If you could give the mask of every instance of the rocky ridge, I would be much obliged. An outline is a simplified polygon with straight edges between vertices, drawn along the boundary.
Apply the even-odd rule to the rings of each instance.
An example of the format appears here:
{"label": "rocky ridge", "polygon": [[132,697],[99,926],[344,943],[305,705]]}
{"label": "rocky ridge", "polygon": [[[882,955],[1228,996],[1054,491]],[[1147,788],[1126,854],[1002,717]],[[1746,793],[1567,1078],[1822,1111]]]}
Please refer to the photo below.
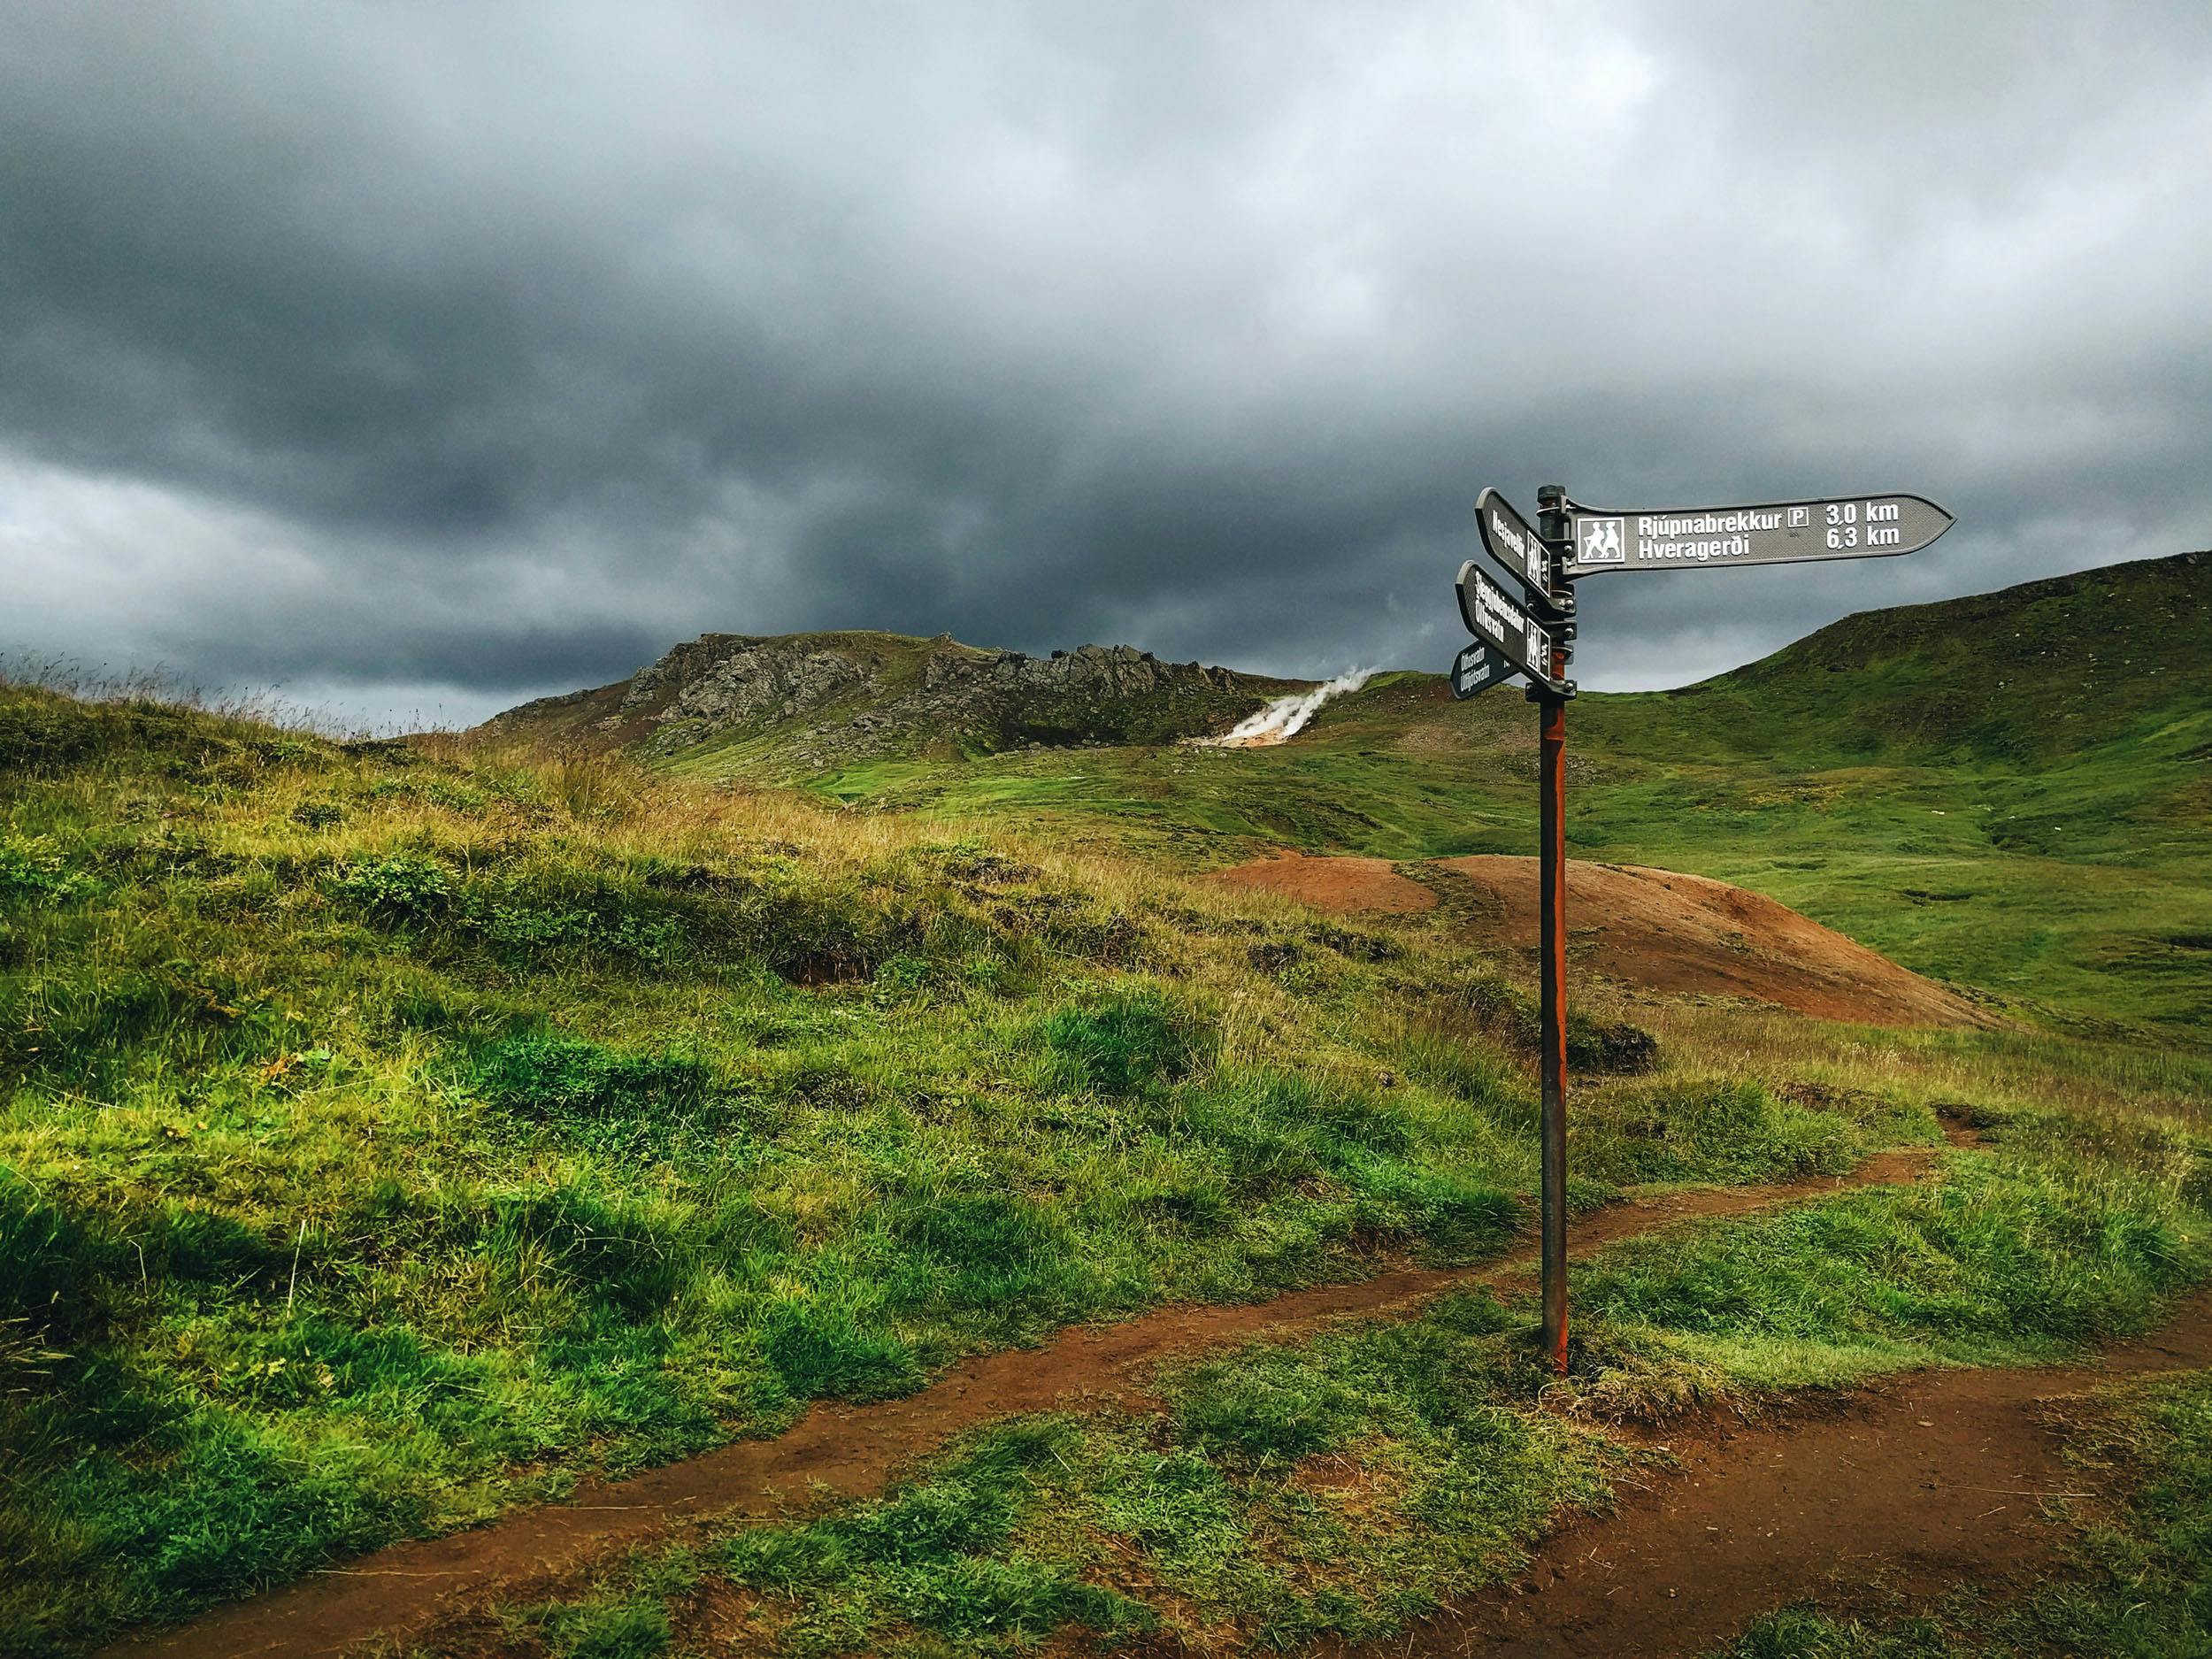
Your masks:
{"label": "rocky ridge", "polygon": [[673,757],[702,745],[725,747],[773,736],[776,762],[789,770],[814,770],[873,756],[989,752],[1020,747],[1164,741],[1224,730],[1294,684],[1193,663],[1170,663],[1129,645],[1087,645],[1045,657],[966,646],[944,634],[926,641],[887,634],[847,633],[767,636],[710,634],[679,645],[623,682],[530,703],[495,717],[481,730]]}

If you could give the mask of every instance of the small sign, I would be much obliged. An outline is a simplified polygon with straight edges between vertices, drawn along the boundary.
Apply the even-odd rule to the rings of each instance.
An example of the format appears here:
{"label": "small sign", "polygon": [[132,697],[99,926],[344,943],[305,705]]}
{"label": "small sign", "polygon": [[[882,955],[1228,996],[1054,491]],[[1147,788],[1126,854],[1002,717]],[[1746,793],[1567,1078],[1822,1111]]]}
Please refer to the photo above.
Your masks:
{"label": "small sign", "polygon": [[1552,593],[1552,561],[1550,549],[1532,526],[1494,488],[1485,488],[1477,503],[1478,528],[1486,551],[1526,588],[1532,603],[1549,612],[1560,609]]}
{"label": "small sign", "polygon": [[1669,570],[1901,555],[1924,549],[1955,522],[1948,511],[1918,495],[1890,494],[1727,507],[1655,511],[1605,510],[1570,504],[1571,544],[1563,574],[1571,579],[1617,570]]}
{"label": "small sign", "polygon": [[1542,626],[1525,613],[1472,559],[1463,563],[1457,580],[1457,593],[1463,620],[1476,638],[1496,651],[1514,671],[1523,672],[1541,685],[1558,690],[1562,683],[1552,677],[1553,640]]}
{"label": "small sign", "polygon": [[1479,640],[1461,649],[1451,669],[1451,690],[1455,700],[1468,700],[1490,686],[1508,680],[1517,672],[1512,664]]}

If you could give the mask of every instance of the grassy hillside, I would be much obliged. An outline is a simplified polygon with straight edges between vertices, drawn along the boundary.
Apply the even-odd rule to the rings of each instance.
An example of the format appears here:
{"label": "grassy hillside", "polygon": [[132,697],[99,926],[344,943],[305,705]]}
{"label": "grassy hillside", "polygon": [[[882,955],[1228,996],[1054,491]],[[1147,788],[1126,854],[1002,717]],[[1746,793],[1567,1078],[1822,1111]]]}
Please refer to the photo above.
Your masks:
{"label": "grassy hillside", "polygon": [[[641,772],[614,758],[511,759],[449,743],[342,745],[151,703],[96,703],[0,687],[0,1646],[54,1654],[274,1582],[401,1535],[443,1532],[615,1471],[789,1425],[810,1401],[902,1394],[964,1355],[1169,1302],[1242,1300],[1397,1263],[1480,1261],[1526,1230],[1535,1167],[1527,999],[1501,966],[1424,919],[1351,927],[1056,836],[1052,818],[979,830]],[[1934,1360],[2040,1353],[2141,1324],[2203,1268],[2205,1064],[2181,1054],[2015,1032],[1879,1034],[1722,1010],[1640,1007],[1660,1058],[1599,999],[1575,1023],[1577,1204],[1646,1182],[1753,1182],[1847,1168],[1875,1148],[1936,1141],[1935,1106],[2011,1125],[2007,1143],[1937,1190],[1850,1195],[1817,1230],[1777,1236],[1745,1224],[1593,1271],[1580,1387],[1615,1403],[1759,1393]],[[746,1544],[726,1571],[777,1587],[776,1640],[879,1651],[912,1635],[976,1652],[1061,1623],[1187,1625],[1264,1640],[1386,1629],[1433,1599],[1504,1574],[1560,1509],[1598,1501],[1622,1449],[1560,1429],[1536,1407],[1521,1304],[1479,1299],[1391,1336],[1310,1343],[1195,1371],[1168,1386],[1171,1432],[1137,1417],[987,1438],[879,1514]],[[544,1611],[537,1652],[657,1652],[585,1644],[596,1622],[663,1618],[634,1585],[620,1603]],[[1283,1484],[1324,1458],[1366,1468],[1356,1504]],[[1847,1239],[1866,1267],[1849,1286],[1823,1266]],[[1164,1432],[1185,1498],[1151,1485]]]}
{"label": "grassy hillside", "polygon": [[[1576,856],[1686,869],[1763,890],[1919,970],[2034,1003],[2072,1021],[2143,1020],[2212,1038],[2212,554],[2193,554],[2081,573],[1964,600],[1852,617],[1749,667],[1674,693],[1582,695],[1571,713],[1570,840]],[[1406,858],[1529,850],[1533,839],[1533,716],[1514,688],[1455,705],[1440,677],[1394,673],[1324,709],[1310,731],[1280,749],[1224,752],[1179,748],[1007,755],[953,766],[897,759],[833,767],[810,781],[833,799],[961,815],[1004,812],[1105,825],[1121,840],[1193,864],[1229,862],[1269,843]]]}

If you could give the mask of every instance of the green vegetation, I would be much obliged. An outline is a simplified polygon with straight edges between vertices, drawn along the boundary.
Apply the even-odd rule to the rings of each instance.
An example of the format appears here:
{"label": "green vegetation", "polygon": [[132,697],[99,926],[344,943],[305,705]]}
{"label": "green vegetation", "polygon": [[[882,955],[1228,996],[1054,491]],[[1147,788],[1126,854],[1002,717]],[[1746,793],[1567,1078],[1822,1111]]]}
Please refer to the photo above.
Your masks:
{"label": "green vegetation", "polygon": [[[1022,1418],[990,1428],[887,1496],[803,1523],[739,1531],[669,1553],[648,1552],[595,1589],[584,1607],[649,1605],[686,1634],[711,1586],[750,1593],[746,1624],[722,1636],[741,1648],[778,1654],[1018,1652],[1067,1625],[1110,1640],[1166,1632],[1188,1640],[1231,1627],[1258,1646],[1279,1648],[1325,1632],[1379,1635],[1454,1592],[1493,1581],[1521,1563],[1525,1541],[1557,1508],[1601,1501],[1605,1470],[1626,1455],[1571,1424],[1501,1402],[1526,1394],[1526,1359],[1496,1302],[1455,1297],[1418,1321],[1364,1328],[1295,1350],[1262,1347],[1167,1378],[1168,1414],[1156,1422],[1111,1413]],[[559,1603],[508,1609],[502,1622],[518,1635],[578,1614]]]}
{"label": "green vegetation", "polygon": [[[1572,709],[1570,838],[1574,856],[1663,865],[1732,881],[1768,894],[1924,972],[1971,984],[2080,1029],[2141,1021],[2200,1043],[2212,1039],[2212,555],[2192,554],[2028,584],[1999,594],[1849,618],[1761,662],[1674,693],[1584,695]],[[1284,747],[1255,750],[1133,748],[1002,754],[952,764],[900,760],[844,768],[813,780],[826,794],[885,808],[1066,826],[1197,867],[1233,862],[1267,844],[1412,859],[1532,849],[1532,732],[1519,691],[1509,687],[1455,705],[1439,676],[1397,672],[1325,707],[1309,732]],[[707,774],[744,767],[699,755],[680,763]]]}
{"label": "green vegetation", "polygon": [[[652,1610],[684,1652],[708,1615],[743,1595],[743,1623],[716,1624],[718,1641],[767,1654],[987,1654],[1021,1651],[1069,1625],[1106,1640],[1156,1633],[1202,1649],[1271,1651],[1321,1636],[1377,1638],[1465,1593],[1511,1578],[1561,1509],[1603,1506],[1612,1476],[1652,1458],[1596,1425],[1719,1397],[1737,1401],[1927,1363],[2023,1363],[2148,1326],[2171,1292],[2212,1271],[2204,1229],[2212,1166],[2185,1134],[2146,1130],[2100,1146],[2032,1114],[2003,1131],[1993,1153],[1956,1154],[1939,1184],[1866,1189],[1747,1220],[1708,1225],[1617,1247],[1578,1277],[1578,1363],[1569,1385],[1548,1389],[1521,1336],[1532,1310],[1474,1294],[1447,1297],[1417,1317],[1364,1323],[1292,1345],[1260,1344],[1166,1372],[1157,1417],[1112,1410],[1022,1420],[986,1431],[883,1498],[781,1526],[746,1528],[637,1555],[580,1600],[509,1607],[496,1621],[516,1640],[600,1608]],[[2173,1531],[2204,1559],[2203,1469],[2187,1469],[2160,1500]],[[2212,1455],[2202,1398],[2193,1406],[2198,1461]]]}
{"label": "green vegetation", "polygon": [[[648,772],[618,757],[516,753],[449,740],[342,744],[140,698],[94,703],[0,683],[0,1647],[61,1655],[405,1536],[444,1532],[614,1473],[787,1426],[813,1402],[907,1393],[962,1357],[1170,1303],[1244,1301],[1406,1264],[1482,1263],[1528,1233],[1536,1168],[1532,1011],[1517,961],[1470,943],[1453,910],[1352,925],[1189,879],[1266,841],[1395,855],[1525,849],[1525,721],[1503,697],[1455,709],[1426,677],[1396,675],[1328,710],[1312,741],[1256,752],[1122,749],[842,763],[803,795],[744,784],[728,746]],[[2174,601],[2125,695],[2055,699],[2002,673],[1980,699],[1920,694],[1969,682],[1952,629],[1863,618],[1692,693],[1580,704],[1578,849],[1742,878],[1916,964],[2003,994],[2017,1021],[1996,1031],[1877,1032],[1578,986],[1571,1202],[1586,1211],[1633,1188],[1801,1180],[1976,1121],[1982,1146],[1929,1154],[1939,1176],[1623,1242],[1579,1270],[1576,1375],[1562,1387],[1532,1369],[1520,1281],[1294,1341],[1194,1356],[1155,1380],[1156,1401],[987,1425],[877,1499],[656,1546],[586,1594],[505,1609],[456,1640],[576,1656],[681,1653],[715,1619],[772,1650],[995,1653],[1092,1634],[1230,1649],[1374,1635],[1512,1571],[1563,1512],[1599,1504],[1640,1454],[1609,1424],[1929,1364],[2031,1362],[2145,1325],[2212,1268],[2212,1050],[2206,1045],[2203,615]],[[1986,601],[2020,651],[2149,649],[2131,618],[2203,576],[2173,563]],[[2113,1562],[2189,1586],[2192,1408],[2177,1394],[2127,1421],[2176,1496]],[[1806,1618],[1748,1640],[1829,1640]]]}
{"label": "green vegetation", "polygon": [[[2005,1126],[1988,1155],[1962,1159],[1939,1185],[1870,1189],[1783,1210],[1724,1228],[1626,1241],[1576,1279],[1576,1303],[1606,1341],[1668,1353],[1689,1371],[1713,1371],[1734,1384],[1774,1388],[1847,1383],[1883,1371],[1934,1363],[2014,1363],[2054,1358],[2080,1345],[2142,1330],[2170,1295],[2212,1269],[2202,1219],[2212,1194],[2212,1157],[2189,1135],[2169,1132],[2084,1136],[2076,1125],[2032,1116]],[[1636,1387],[1632,1367],[1608,1387]]]}
{"label": "green vegetation", "polygon": [[[394,743],[343,748],[174,708],[82,703],[18,687],[1,695],[8,883],[0,919],[0,1249],[6,1251],[0,1542],[12,1564],[0,1619],[22,1645],[58,1647],[287,1578],[340,1554],[561,1493],[582,1472],[621,1470],[787,1425],[810,1401],[909,1390],[956,1356],[1167,1301],[1245,1299],[1395,1259],[1478,1260],[1522,1231],[1533,1174],[1525,999],[1483,960],[1419,931],[1350,928],[1119,865],[824,811],[794,800],[655,784],[606,759],[501,766]],[[1686,1135],[1671,1179],[1741,1178],[1801,1166],[1809,1143],[1847,1159],[1890,1132],[1759,1096],[1717,1136]],[[1648,1112],[1662,1079],[1630,1079]]]}

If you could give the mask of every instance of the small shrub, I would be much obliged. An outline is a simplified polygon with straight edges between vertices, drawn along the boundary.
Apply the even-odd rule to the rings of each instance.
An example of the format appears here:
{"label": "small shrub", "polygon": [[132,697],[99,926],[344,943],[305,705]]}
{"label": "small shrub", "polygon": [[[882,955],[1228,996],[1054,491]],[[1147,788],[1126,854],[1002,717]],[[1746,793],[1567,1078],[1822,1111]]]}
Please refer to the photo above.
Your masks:
{"label": "small shrub", "polygon": [[1154,993],[1110,995],[1089,1007],[1061,1010],[1045,1022],[1044,1035],[1048,1047],[1065,1063],[1078,1086],[1101,1094],[1126,1096],[1187,1075],[1198,1057],[1198,1022]]}
{"label": "small shrub", "polygon": [[860,1401],[893,1396],[919,1386],[922,1371],[912,1349],[888,1332],[864,1328],[845,1308],[814,1302],[786,1301],[772,1307],[762,1327],[762,1348],[787,1390],[798,1399],[840,1398]]}
{"label": "small shrub", "polygon": [[442,916],[450,905],[455,889],[446,868],[430,858],[397,854],[381,858],[355,861],[341,867],[329,879],[332,891],[361,905],[378,919],[391,924],[427,923]]}
{"label": "small shrub", "polygon": [[64,901],[92,890],[94,884],[90,878],[69,872],[65,858],[36,841],[29,842],[0,842],[0,907]]}
{"label": "small shrub", "polygon": [[879,966],[873,977],[872,994],[876,1002],[887,1006],[916,1002],[926,995],[932,966],[926,959],[908,954],[894,956]]}

